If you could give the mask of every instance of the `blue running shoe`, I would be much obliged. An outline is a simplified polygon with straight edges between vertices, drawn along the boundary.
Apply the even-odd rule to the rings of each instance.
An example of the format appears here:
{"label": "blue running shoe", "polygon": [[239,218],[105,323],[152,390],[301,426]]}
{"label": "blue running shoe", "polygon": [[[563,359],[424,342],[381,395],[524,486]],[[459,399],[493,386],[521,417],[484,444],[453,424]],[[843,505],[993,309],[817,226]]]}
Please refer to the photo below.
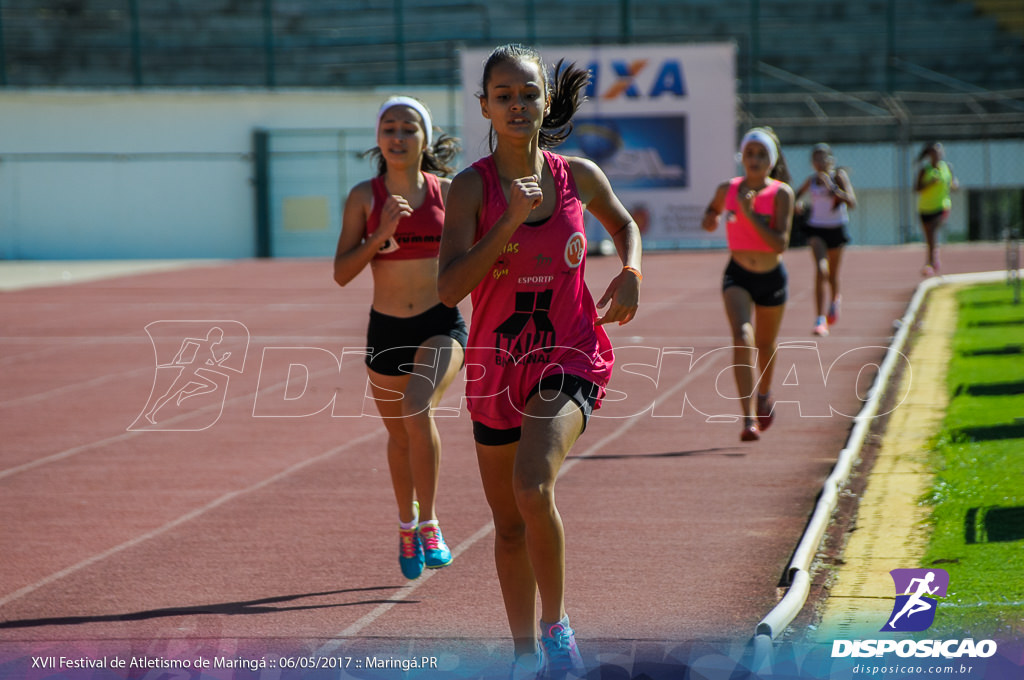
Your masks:
{"label": "blue running shoe", "polygon": [[541,648],[538,644],[534,652],[517,655],[510,669],[509,680],[537,680],[542,674],[544,667],[544,657]]}
{"label": "blue running shoe", "polygon": [[541,641],[547,657],[547,664],[546,675],[550,678],[557,678],[564,677],[571,671],[583,669],[584,665],[574,637],[574,631],[569,625],[569,617],[564,617],[560,622],[553,624],[541,623],[542,632]]}
{"label": "blue running shoe", "polygon": [[430,520],[419,524],[418,531],[425,555],[425,566],[430,569],[436,569],[444,567],[451,563],[453,558],[440,530],[437,520]]}
{"label": "blue running shoe", "polygon": [[[416,528],[404,529],[400,527],[400,548],[399,561],[402,573],[408,580],[413,580],[421,576],[425,563],[425,558],[423,546],[419,533]],[[418,503],[414,502],[414,522],[418,515]]]}

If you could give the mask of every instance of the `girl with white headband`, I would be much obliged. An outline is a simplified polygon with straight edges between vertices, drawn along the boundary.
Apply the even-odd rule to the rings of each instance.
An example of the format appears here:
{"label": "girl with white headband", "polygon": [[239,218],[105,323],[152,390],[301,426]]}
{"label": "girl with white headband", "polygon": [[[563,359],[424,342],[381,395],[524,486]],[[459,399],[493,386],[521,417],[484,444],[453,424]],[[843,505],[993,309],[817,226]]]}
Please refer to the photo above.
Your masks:
{"label": "girl with white headband", "polygon": [[431,414],[462,365],[468,329],[458,309],[441,303],[437,293],[437,258],[444,218],[444,203],[451,180],[435,175],[455,172],[449,164],[458,151],[457,140],[442,134],[434,140],[432,119],[426,105],[409,97],[391,97],[380,107],[377,117],[377,147],[366,153],[377,160],[378,176],[354,186],[347,198],[334,263],[334,280],[343,287],[370,264],[374,284],[367,338],[367,363],[371,389],[388,434],[387,457],[400,517],[400,569],[407,578],[416,579],[425,568],[441,568],[453,559],[439,527],[435,507],[441,451],[439,435]]}
{"label": "girl with white headband", "polygon": [[777,139],[769,128],[755,128],[745,133],[740,145],[740,157],[744,174],[720,185],[705,212],[702,227],[709,232],[717,229],[719,216],[725,213],[727,238],[731,257],[723,278],[723,298],[734,341],[734,371],[743,418],[742,441],[756,441],[772,423],[774,405],[770,392],[773,369],[772,363],[787,297],[787,273],[782,261],[782,254],[788,245],[793,215],[794,198]]}

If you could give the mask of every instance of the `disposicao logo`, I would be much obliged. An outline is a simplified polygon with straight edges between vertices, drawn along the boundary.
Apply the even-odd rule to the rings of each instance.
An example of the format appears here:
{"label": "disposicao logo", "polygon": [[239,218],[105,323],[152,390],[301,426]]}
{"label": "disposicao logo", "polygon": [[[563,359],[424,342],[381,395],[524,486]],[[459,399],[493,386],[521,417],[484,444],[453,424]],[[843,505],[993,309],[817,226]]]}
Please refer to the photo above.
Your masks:
{"label": "disposicao logo", "polygon": [[155,369],[153,387],[142,412],[127,430],[168,431],[199,431],[211,427],[221,416],[231,376],[242,374],[250,338],[249,330],[240,322],[228,320],[201,321],[197,320],[160,320],[145,326],[155,353]]}
{"label": "disposicao logo", "polygon": [[[949,582],[949,575],[944,569],[935,568],[931,569],[896,569],[889,571],[894,583],[896,595],[894,606],[880,632],[920,632],[928,629],[934,622],[938,602],[935,598],[946,598]],[[985,658],[996,654],[997,644],[991,640],[975,641],[969,638],[962,640],[907,639],[903,640],[833,640],[831,657],[880,657],[892,652],[901,657]]]}
{"label": "disposicao logo", "polygon": [[880,631],[917,632],[926,630],[933,624],[936,612],[937,601],[934,597],[946,598],[949,582],[949,575],[944,569],[896,569],[889,571],[895,586],[896,597],[893,609],[887,622]]}

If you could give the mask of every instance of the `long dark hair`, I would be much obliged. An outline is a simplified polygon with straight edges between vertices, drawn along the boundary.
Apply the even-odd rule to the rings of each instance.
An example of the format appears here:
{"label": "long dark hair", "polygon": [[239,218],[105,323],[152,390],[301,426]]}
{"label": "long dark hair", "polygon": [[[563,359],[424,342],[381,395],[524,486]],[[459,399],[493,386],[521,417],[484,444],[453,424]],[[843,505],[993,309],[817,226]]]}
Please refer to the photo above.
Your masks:
{"label": "long dark hair", "polygon": [[[432,145],[424,149],[420,170],[443,176],[451,176],[457,170],[452,163],[461,150],[460,140],[441,132],[435,138]],[[383,176],[387,170],[387,163],[378,145],[360,154],[361,158],[373,158],[376,162],[378,176]],[[426,108],[425,104],[419,103]]]}
{"label": "long dark hair", "polygon": [[[497,64],[521,61],[531,62],[537,65],[543,79],[546,94],[550,97],[549,111],[542,123],[539,139],[540,148],[550,149],[559,145],[571,134],[573,127],[572,118],[585,100],[585,91],[590,79],[589,71],[577,67],[575,63],[565,65],[564,60],[559,60],[550,78],[538,51],[533,48],[516,43],[510,43],[494,49],[485,62],[482,81],[482,90],[477,96],[482,99],[486,98],[492,70]],[[489,148],[493,153],[495,145],[495,134],[492,126],[489,133]]]}
{"label": "long dark hair", "polygon": [[769,135],[775,142],[778,158],[776,163],[769,173],[769,177],[787,184],[792,184],[792,177],[782,150],[781,142],[777,134],[771,126],[761,126],[760,129]]}
{"label": "long dark hair", "polygon": [[922,150],[918,156],[917,161],[920,162],[927,157],[930,152],[934,151],[937,153],[941,151],[942,147],[941,143],[936,141],[932,141],[925,144]]}

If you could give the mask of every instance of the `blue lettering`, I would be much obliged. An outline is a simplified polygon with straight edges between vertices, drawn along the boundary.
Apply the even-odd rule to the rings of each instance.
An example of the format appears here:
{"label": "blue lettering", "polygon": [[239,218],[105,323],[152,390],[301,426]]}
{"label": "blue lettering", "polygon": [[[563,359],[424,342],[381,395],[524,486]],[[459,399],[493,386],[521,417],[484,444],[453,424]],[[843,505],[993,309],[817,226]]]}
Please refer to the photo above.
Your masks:
{"label": "blue lettering", "polygon": [[650,95],[651,99],[665,92],[669,92],[677,96],[682,97],[686,96],[686,86],[682,71],[681,64],[673,60],[669,60],[663,64],[661,70],[656,79]]}

